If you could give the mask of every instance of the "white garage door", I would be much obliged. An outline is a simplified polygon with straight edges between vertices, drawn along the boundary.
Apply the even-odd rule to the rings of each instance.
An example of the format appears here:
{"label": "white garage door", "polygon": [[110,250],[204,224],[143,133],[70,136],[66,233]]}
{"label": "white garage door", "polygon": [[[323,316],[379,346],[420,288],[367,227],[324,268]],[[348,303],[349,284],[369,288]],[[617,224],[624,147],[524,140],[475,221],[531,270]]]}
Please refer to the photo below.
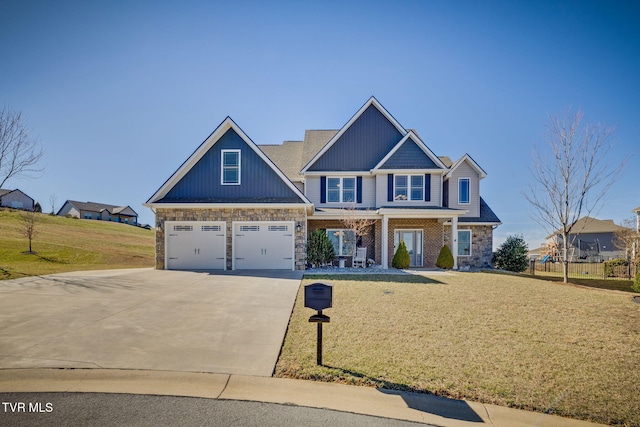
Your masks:
{"label": "white garage door", "polygon": [[210,270],[225,269],[226,265],[226,226],[225,222],[195,221],[166,221],[165,226],[166,238],[165,242],[166,258],[166,269],[194,270]]}
{"label": "white garage door", "polygon": [[281,269],[294,270],[294,222],[233,222],[234,232],[233,238],[234,252],[234,269]]}

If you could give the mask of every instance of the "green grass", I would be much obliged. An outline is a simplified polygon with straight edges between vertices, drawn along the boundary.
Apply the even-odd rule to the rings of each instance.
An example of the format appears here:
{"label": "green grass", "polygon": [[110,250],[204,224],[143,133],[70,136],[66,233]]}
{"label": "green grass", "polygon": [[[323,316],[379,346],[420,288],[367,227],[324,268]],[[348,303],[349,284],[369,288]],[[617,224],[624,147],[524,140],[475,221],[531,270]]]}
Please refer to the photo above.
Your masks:
{"label": "green grass", "polygon": [[33,253],[28,253],[28,240],[22,235],[19,212],[4,209],[0,211],[0,279],[10,279],[28,276],[83,270],[144,267],[154,267],[154,232],[124,224],[66,218],[44,214],[38,214],[37,232],[32,244]]}
{"label": "green grass", "polygon": [[[431,393],[612,424],[640,425],[640,372],[637,367],[640,350],[640,305],[633,302],[630,294],[578,287],[518,276],[484,273],[453,273],[448,275],[418,276],[326,276],[321,279],[334,284],[334,306],[324,312],[332,318],[324,327],[324,367],[315,365],[315,326],[307,321],[313,311],[304,307],[302,286],[293,312],[281,356],[276,367],[276,376],[328,381]],[[303,284],[314,282],[321,277],[306,277]]]}

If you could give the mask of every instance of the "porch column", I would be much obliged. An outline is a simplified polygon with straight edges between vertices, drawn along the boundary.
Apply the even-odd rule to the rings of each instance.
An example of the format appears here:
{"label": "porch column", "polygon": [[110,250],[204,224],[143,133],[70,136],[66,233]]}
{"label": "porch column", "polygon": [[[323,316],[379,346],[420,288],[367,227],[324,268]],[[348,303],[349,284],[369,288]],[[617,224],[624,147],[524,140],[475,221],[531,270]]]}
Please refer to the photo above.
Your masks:
{"label": "porch column", "polygon": [[388,217],[383,214],[382,221],[382,235],[380,240],[381,242],[382,269],[388,269]]}
{"label": "porch column", "polygon": [[457,237],[458,227],[457,229],[458,221],[458,217],[452,217],[451,222],[451,249],[454,261],[453,269],[457,271],[458,265],[458,241]]}

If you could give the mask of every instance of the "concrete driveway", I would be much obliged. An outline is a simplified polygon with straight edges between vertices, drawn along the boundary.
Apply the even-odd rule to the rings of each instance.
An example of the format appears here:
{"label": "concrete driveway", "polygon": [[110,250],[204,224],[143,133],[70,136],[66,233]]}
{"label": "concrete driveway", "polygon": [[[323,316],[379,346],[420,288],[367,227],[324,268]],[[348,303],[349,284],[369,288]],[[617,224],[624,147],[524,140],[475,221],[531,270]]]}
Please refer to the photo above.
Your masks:
{"label": "concrete driveway", "polygon": [[287,271],[264,271],[211,273],[137,269],[70,273],[5,281],[0,281],[0,368],[34,368],[51,367],[144,369],[270,376],[274,370],[302,276],[301,272]]}

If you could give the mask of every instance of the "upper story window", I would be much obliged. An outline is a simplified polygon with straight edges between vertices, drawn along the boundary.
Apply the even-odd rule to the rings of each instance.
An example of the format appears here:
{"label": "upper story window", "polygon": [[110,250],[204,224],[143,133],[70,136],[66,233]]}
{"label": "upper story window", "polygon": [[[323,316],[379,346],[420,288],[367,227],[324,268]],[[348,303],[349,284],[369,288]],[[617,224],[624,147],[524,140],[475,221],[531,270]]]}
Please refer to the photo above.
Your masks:
{"label": "upper story window", "polygon": [[241,166],[240,150],[221,150],[222,161],[221,184],[224,185],[240,185]]}
{"label": "upper story window", "polygon": [[329,177],[327,180],[327,202],[356,202],[356,179],[353,177]]}
{"label": "upper story window", "polygon": [[458,204],[470,204],[470,178],[459,178],[458,185],[459,183],[458,200]]}
{"label": "upper story window", "polygon": [[414,201],[418,201],[423,200],[424,194],[424,175],[395,175],[394,192],[394,201],[405,201],[409,200]]}

